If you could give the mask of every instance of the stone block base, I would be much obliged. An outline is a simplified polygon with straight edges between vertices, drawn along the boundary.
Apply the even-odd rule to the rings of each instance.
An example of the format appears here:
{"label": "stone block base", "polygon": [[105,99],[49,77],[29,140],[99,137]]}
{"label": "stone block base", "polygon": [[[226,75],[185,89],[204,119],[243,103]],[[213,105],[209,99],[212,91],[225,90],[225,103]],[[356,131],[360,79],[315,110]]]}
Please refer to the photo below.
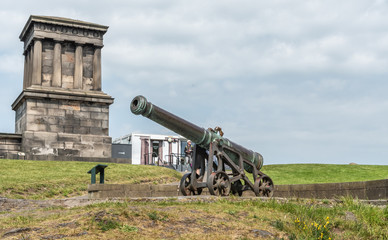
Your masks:
{"label": "stone block base", "polygon": [[101,92],[97,93],[72,90],[72,91],[60,89],[50,89],[36,86],[32,86],[25,89],[12,106],[16,113],[16,121],[15,126],[16,132],[22,135],[21,151],[25,152],[28,158],[32,159],[35,155],[73,157],[102,158],[111,158],[111,144],[112,140],[109,136],[109,105],[113,103],[113,99],[109,96]]}

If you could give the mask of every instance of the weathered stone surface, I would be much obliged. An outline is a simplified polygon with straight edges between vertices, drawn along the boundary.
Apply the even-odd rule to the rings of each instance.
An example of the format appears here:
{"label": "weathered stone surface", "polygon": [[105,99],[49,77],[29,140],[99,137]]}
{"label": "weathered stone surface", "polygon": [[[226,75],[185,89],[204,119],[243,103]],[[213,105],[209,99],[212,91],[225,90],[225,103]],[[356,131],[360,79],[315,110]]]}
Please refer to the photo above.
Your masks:
{"label": "weathered stone surface", "polygon": [[62,78],[62,88],[69,89],[71,89],[73,87],[74,77],[75,76],[63,75]]}
{"label": "weathered stone surface", "polygon": [[92,46],[88,45],[85,45],[83,49],[83,77],[91,80],[89,84],[90,89],[93,89],[93,85],[91,84],[93,79],[93,61],[94,49]]}
{"label": "weathered stone surface", "polygon": [[58,141],[69,142],[80,142],[81,140],[81,135],[77,134],[60,133],[58,133]]}
{"label": "weathered stone surface", "polygon": [[74,113],[74,117],[82,119],[85,121],[85,120],[90,119],[90,114],[92,113],[88,112],[75,111]]}
{"label": "weathered stone surface", "polygon": [[57,116],[64,117],[66,115],[66,111],[62,109],[49,108],[48,110],[47,108],[47,115],[52,116]]}
{"label": "weathered stone surface", "polygon": [[46,145],[49,146],[49,143],[53,142],[57,142],[58,140],[58,133],[46,132],[34,132],[33,135],[33,139],[39,141],[43,141],[48,144]]}
{"label": "weathered stone surface", "polygon": [[27,123],[27,129],[25,130],[32,131],[47,131],[47,126],[46,124],[38,123],[34,122],[36,123]]}
{"label": "weathered stone surface", "polygon": [[101,123],[103,123],[99,120],[96,120],[88,118],[89,119],[85,119],[80,122],[80,126],[87,127],[96,127],[100,128],[101,127]]}
{"label": "weathered stone surface", "polygon": [[103,143],[104,138],[103,137],[99,137],[98,135],[98,137],[94,135],[82,135],[81,137],[81,141],[84,143]]}
{"label": "weathered stone surface", "polygon": [[29,105],[28,103],[27,110],[30,115],[41,115],[39,116],[46,115],[47,113],[47,109],[43,108],[39,108],[35,106],[29,106]]}
{"label": "weathered stone surface", "polygon": [[64,126],[56,125],[47,125],[47,131],[52,132],[56,132],[56,133],[60,132],[64,132]]}
{"label": "weathered stone surface", "polygon": [[36,106],[36,107],[41,108],[54,109],[58,109],[59,105],[59,102],[56,100],[51,99],[50,101],[45,100],[41,99],[37,99],[35,100]]}
{"label": "weathered stone surface", "polygon": [[79,156],[80,154],[80,150],[76,149],[58,149],[58,155],[62,156],[66,156],[70,157],[75,156]]}
{"label": "weathered stone surface", "polygon": [[81,106],[81,111],[86,112],[101,112],[102,110],[101,106],[96,105],[98,104],[90,103],[86,103]]}
{"label": "weathered stone surface", "polygon": [[100,127],[90,127],[90,134],[95,135],[108,135],[108,129],[104,129]]}
{"label": "weathered stone surface", "polygon": [[109,119],[109,115],[107,113],[93,112],[91,114],[91,119],[102,120],[108,121],[107,120]]}
{"label": "weathered stone surface", "polygon": [[90,133],[90,129],[88,127],[74,126],[73,127],[73,132],[76,133],[85,135],[89,135]]}
{"label": "weathered stone surface", "polygon": [[109,129],[109,121],[108,120],[106,121],[102,121],[101,123],[101,127],[104,129]]}

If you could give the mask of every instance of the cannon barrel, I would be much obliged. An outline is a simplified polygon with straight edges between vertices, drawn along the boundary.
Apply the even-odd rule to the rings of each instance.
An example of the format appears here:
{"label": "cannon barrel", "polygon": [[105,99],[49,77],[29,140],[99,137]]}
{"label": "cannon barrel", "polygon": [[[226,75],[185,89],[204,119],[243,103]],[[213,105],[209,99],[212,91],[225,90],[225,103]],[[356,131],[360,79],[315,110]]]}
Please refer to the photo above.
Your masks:
{"label": "cannon barrel", "polygon": [[[260,153],[254,152],[227,139],[222,137],[214,131],[207,130],[194,124],[175,115],[147,101],[147,99],[143,96],[139,95],[133,99],[130,105],[131,112],[136,115],[141,115],[163,126],[188,139],[202,147],[208,149],[211,142],[218,140],[218,142],[231,148],[236,152],[237,152],[245,159],[253,163],[259,171],[263,164],[263,158]],[[228,156],[238,165],[239,158],[233,153],[229,152]],[[244,169],[249,172],[253,172],[250,166],[244,164]]]}

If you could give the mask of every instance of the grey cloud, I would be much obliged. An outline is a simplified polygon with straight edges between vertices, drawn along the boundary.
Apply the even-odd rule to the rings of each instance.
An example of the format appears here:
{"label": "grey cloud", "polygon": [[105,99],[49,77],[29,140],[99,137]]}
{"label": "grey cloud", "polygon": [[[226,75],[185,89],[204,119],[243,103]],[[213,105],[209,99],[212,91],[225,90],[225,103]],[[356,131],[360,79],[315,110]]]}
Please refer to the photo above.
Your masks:
{"label": "grey cloud", "polygon": [[129,113],[129,102],[136,95],[143,94],[152,102],[203,127],[221,125],[229,138],[257,151],[262,151],[267,163],[315,162],[347,163],[352,162],[381,164],[387,157],[388,131],[384,120],[388,117],[386,95],[388,70],[387,65],[388,38],[387,27],[388,6],[386,1],[287,1],[283,0],[265,1],[126,1],[79,1],[69,0],[66,5],[54,4],[49,9],[43,8],[45,1],[22,1],[23,8],[11,1],[5,1],[0,12],[0,23],[4,29],[0,44],[0,79],[11,90],[1,96],[9,102],[0,108],[2,115],[11,118],[2,131],[13,132],[13,114],[9,106],[20,92],[23,67],[22,48],[18,36],[29,14],[62,16],[109,25],[109,30],[105,36],[103,54],[103,90],[115,98],[115,104],[111,106],[110,134],[115,137],[134,132],[167,133],[167,130],[147,120]]}

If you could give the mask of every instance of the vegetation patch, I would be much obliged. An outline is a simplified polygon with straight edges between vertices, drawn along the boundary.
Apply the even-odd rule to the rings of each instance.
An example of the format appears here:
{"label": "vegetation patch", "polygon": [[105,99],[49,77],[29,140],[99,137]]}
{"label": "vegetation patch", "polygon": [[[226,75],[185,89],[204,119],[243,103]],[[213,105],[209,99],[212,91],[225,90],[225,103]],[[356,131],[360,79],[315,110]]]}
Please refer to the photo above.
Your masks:
{"label": "vegetation patch", "polygon": [[250,200],[232,197],[228,198],[219,198],[212,197],[204,199],[174,199],[167,201],[143,202],[135,201],[109,202],[94,204],[88,206],[63,209],[59,212],[55,208],[37,209],[29,212],[28,218],[19,218],[26,213],[0,214],[0,238],[12,237],[18,239],[53,239],[59,237],[77,237],[77,239],[240,239],[375,239],[388,239],[388,228],[387,207],[372,206],[349,198],[344,198],[339,201],[331,201],[327,203],[316,200],[266,200],[254,199]]}

